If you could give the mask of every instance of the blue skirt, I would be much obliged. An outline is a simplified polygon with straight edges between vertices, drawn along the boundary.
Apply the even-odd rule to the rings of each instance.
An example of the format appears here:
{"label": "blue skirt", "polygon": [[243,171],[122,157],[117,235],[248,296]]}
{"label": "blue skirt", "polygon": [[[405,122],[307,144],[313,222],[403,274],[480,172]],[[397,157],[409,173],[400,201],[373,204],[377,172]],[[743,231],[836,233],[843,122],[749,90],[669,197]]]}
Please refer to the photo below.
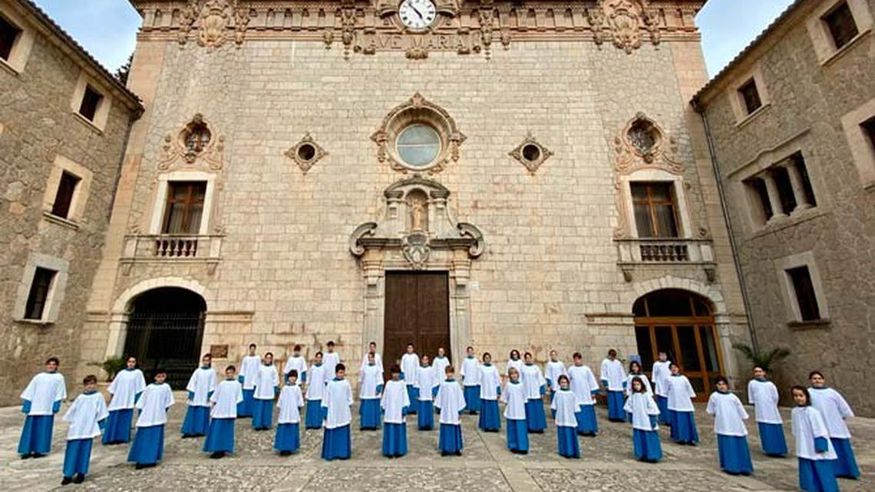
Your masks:
{"label": "blue skirt", "polygon": [[351,437],[350,424],[332,429],[325,429],[324,433],[322,451],[322,458],[329,461],[337,459],[349,459],[351,456]]}
{"label": "blue skirt", "polygon": [[671,438],[675,443],[695,445],[699,440],[693,412],[677,411],[671,411]]}
{"label": "blue skirt", "polygon": [[109,412],[106,427],[103,433],[102,442],[105,445],[126,443],[130,441],[130,433],[133,416],[133,409],[117,409]]}
{"label": "blue skirt", "polygon": [[783,457],[788,454],[788,450],[782,424],[758,423],[758,426],[763,453],[768,456],[779,457]]}
{"label": "blue skirt", "polygon": [[480,384],[475,386],[463,386],[464,396],[467,410],[469,414],[476,414],[481,410],[480,388]]}
{"label": "blue skirt", "polygon": [[93,441],[92,437],[85,439],[68,440],[67,443],[63,467],[63,476],[69,478],[73,477],[76,474],[86,475],[88,473]]}
{"label": "blue skirt", "polygon": [[50,453],[52,440],[54,415],[46,415],[42,416],[27,416],[23,428],[18,447],[18,453],[23,456],[34,454],[41,456],[46,455]]}
{"label": "blue skirt", "polygon": [[261,399],[255,399],[254,401],[252,419],[252,427],[256,430],[267,430],[272,427],[273,405],[273,400]]}
{"label": "blue skirt", "polygon": [[540,399],[530,399],[526,401],[525,408],[527,427],[529,432],[538,433],[543,433],[546,428],[546,414],[545,416],[543,401]]}
{"label": "blue skirt", "polygon": [[656,395],[655,397],[657,405],[660,411],[658,421],[659,424],[669,426],[671,425],[670,418],[670,414],[667,403],[668,401],[667,397]]}
{"label": "blue skirt", "polygon": [[183,437],[189,437],[202,436],[206,435],[209,428],[209,414],[210,408],[202,406],[193,406],[189,405],[187,409],[183,424],[181,430]]}
{"label": "blue skirt", "polygon": [[163,458],[164,438],[164,424],[159,425],[144,427],[138,427],[128,455],[127,461],[142,465],[155,465]]}
{"label": "blue skirt", "polygon": [[279,452],[293,453],[298,451],[300,447],[300,438],[299,423],[282,423],[277,426],[274,445],[274,448]]}
{"label": "blue skirt", "polygon": [[433,402],[430,400],[426,401],[419,401],[418,404],[419,405],[417,423],[418,430],[433,430],[434,426],[434,419]]}
{"label": "blue skirt", "polygon": [[575,414],[577,421],[577,433],[581,435],[594,436],[598,433],[598,427],[594,405],[579,405],[579,411]]}
{"label": "blue skirt", "polygon": [[314,399],[312,400],[307,400],[306,405],[305,428],[308,429],[316,429],[321,428],[323,420],[323,411],[321,407],[322,399]]}
{"label": "blue skirt", "polygon": [[528,434],[525,420],[506,419],[507,435],[507,446],[510,451],[523,454],[528,453],[529,447]]}
{"label": "blue skirt", "polygon": [[416,414],[416,407],[415,402],[418,401],[419,391],[415,386],[411,384],[406,386],[407,391],[409,399],[411,404],[408,410],[408,414]]}
{"label": "blue skirt", "polygon": [[360,419],[360,430],[376,430],[380,427],[381,415],[380,399],[361,399],[359,411]]}
{"label": "blue skirt", "polygon": [[633,429],[633,451],[636,459],[640,461],[655,463],[662,459],[662,450],[659,435],[657,431],[647,431],[639,429]]}
{"label": "blue skirt", "polygon": [[384,423],[382,442],[382,452],[384,456],[391,457],[400,457],[406,455],[408,451],[406,424],[390,423]]}
{"label": "blue skirt", "polygon": [[254,396],[254,389],[243,389],[243,401],[237,405],[237,410],[238,418],[251,417],[253,412]]}
{"label": "blue skirt", "polygon": [[580,447],[575,427],[565,426],[557,426],[558,450],[558,455],[568,458],[580,458]]}
{"label": "blue skirt", "polygon": [[798,458],[799,482],[799,488],[804,491],[809,492],[839,492],[839,487],[835,477],[834,460],[811,460],[803,458]]}
{"label": "blue skirt", "polygon": [[834,438],[830,438],[836,453],[837,459],[833,466],[837,477],[856,479],[860,478],[860,471],[858,467],[853,449],[851,445],[850,439]]}
{"label": "blue skirt", "polygon": [[753,473],[753,467],[748,444],[745,436],[732,436],[717,434],[719,463],[722,470],[728,474],[737,475],[749,475]]}
{"label": "blue skirt", "polygon": [[203,451],[213,453],[219,452],[230,453],[234,453],[235,437],[235,418],[215,418],[210,421],[209,428],[203,447]]}
{"label": "blue skirt", "polygon": [[626,418],[624,408],[624,397],[622,391],[607,391],[608,419],[611,421],[620,422],[624,422]]}
{"label": "blue skirt", "polygon": [[439,448],[442,455],[460,455],[463,448],[461,425],[445,424],[440,424],[439,439]]}
{"label": "blue skirt", "polygon": [[478,426],[482,431],[489,432],[498,432],[501,426],[500,421],[500,414],[497,400],[481,399],[481,412],[479,417]]}

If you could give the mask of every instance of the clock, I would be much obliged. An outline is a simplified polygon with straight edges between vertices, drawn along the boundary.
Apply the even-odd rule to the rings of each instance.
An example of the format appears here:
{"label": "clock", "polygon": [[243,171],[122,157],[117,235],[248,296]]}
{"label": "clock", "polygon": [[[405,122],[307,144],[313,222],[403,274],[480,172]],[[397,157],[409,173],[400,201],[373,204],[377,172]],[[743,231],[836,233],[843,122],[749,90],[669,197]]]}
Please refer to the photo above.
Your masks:
{"label": "clock", "polygon": [[406,27],[416,30],[426,29],[434,23],[437,14],[435,3],[431,0],[403,0],[399,7],[398,13],[401,21]]}

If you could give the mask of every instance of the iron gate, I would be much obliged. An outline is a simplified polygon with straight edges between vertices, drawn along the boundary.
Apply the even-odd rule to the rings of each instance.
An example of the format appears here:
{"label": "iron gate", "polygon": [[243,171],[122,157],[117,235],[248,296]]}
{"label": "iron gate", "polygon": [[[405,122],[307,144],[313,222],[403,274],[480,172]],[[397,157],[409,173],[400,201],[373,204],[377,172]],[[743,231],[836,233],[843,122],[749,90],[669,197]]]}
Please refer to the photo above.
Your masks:
{"label": "iron gate", "polygon": [[140,366],[146,374],[151,376],[153,369],[160,367],[167,371],[167,381],[173,389],[184,389],[192,371],[198,367],[204,326],[204,313],[191,312],[186,313],[135,312],[129,316],[124,354],[137,357]]}

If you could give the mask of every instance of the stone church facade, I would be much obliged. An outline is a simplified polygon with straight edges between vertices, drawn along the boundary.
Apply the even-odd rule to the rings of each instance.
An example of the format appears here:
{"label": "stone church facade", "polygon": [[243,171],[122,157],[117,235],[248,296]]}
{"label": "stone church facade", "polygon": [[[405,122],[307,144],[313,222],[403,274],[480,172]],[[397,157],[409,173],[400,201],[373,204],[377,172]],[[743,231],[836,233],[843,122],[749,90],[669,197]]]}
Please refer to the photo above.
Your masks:
{"label": "stone church facade", "polygon": [[703,394],[718,373],[740,376],[731,343],[751,340],[701,121],[687,102],[707,80],[693,18],[703,2],[618,0],[576,2],[526,1],[179,1],[133,0],[143,19],[128,86],[144,100],[145,113],[132,127],[103,254],[91,292],[82,335],[82,364],[134,352],[147,364],[168,365],[183,376],[203,352],[212,351],[218,365],[238,361],[249,342],[284,359],[296,343],[311,357],[330,339],[355,370],[369,341],[374,340],[391,362],[410,340],[431,355],[443,345],[457,362],[469,344],[503,362],[512,348],[532,352],[542,362],[553,348],[567,361],[575,350],[595,365],[609,348],[650,361],[660,349],[678,356]]}

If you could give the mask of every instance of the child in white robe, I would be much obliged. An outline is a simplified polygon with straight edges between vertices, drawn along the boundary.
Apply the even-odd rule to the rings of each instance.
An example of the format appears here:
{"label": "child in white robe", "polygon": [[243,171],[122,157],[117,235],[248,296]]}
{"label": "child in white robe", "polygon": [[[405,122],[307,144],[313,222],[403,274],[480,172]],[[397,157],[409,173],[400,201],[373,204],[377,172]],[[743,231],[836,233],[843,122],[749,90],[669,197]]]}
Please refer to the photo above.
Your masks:
{"label": "child in white robe", "polygon": [[449,359],[446,355],[446,351],[443,347],[439,347],[437,355],[433,358],[432,366],[434,367],[436,376],[439,381],[445,373],[445,368],[451,363]]}
{"label": "child in white robe", "polygon": [[793,386],[791,393],[796,406],[791,412],[792,423],[792,431],[795,441],[795,449],[798,460],[799,488],[807,492],[838,492],[839,488],[835,476],[835,465],[837,457],[830,438],[829,430],[820,411],[812,405],[809,390],[801,386]]}
{"label": "child in white robe", "polygon": [[[631,382],[633,378],[638,377],[642,382],[645,388],[645,390],[648,394],[652,394],[652,389],[649,381],[646,375],[642,372],[642,368],[640,362],[636,360],[632,360],[629,365],[629,372],[624,383],[625,393],[627,399],[631,394]],[[626,412],[626,421],[630,424],[632,421],[632,417],[630,413]]]}
{"label": "child in white robe", "polygon": [[234,452],[235,442],[235,427],[238,406],[243,400],[243,393],[242,386],[236,379],[236,366],[230,365],[225,370],[225,380],[219,383],[210,397],[211,407],[209,429],[204,444],[203,450],[210,453],[212,459],[218,459]]}
{"label": "child in white robe", "polygon": [[716,379],[715,384],[717,390],[710,395],[706,410],[708,414],[715,417],[715,432],[718,442],[718,453],[720,466],[723,471],[732,475],[749,475],[753,473],[753,466],[747,441],[748,432],[744,420],[748,420],[748,415],[738,397],[730,392],[728,380],[721,376]]}
{"label": "child in white robe", "polygon": [[382,454],[390,458],[405,456],[408,451],[405,413],[407,407],[411,405],[405,384],[400,378],[401,368],[395,364],[390,370],[391,380],[386,383],[381,400],[381,406],[384,417],[383,423]]}
{"label": "child in white robe", "polygon": [[255,382],[257,378],[258,370],[262,363],[262,359],[256,353],[256,344],[250,344],[248,348],[248,355],[243,358],[241,362],[238,380],[242,384],[244,401],[238,407],[238,417],[243,418],[252,416],[254,401]]}
{"label": "child in white robe", "polygon": [[108,388],[108,392],[112,395],[108,408],[109,414],[103,434],[102,443],[108,445],[126,443],[130,441],[130,433],[133,416],[134,405],[146,386],[144,375],[141,370],[136,367],[138,360],[134,357],[128,357],[126,361],[126,368],[116,374]]}
{"label": "child in white robe", "polygon": [[646,392],[643,382],[640,378],[633,378],[631,382],[631,393],[624,405],[624,410],[632,415],[633,437],[633,450],[636,460],[654,463],[662,459],[662,450],[658,432],[657,417],[659,413],[658,406],[650,394]]}
{"label": "child in white robe", "polygon": [[380,425],[381,418],[380,401],[384,378],[382,368],[375,363],[375,354],[368,354],[368,365],[364,367],[360,375],[359,385],[360,411],[360,430],[377,430]]}
{"label": "child in white robe", "polygon": [[466,402],[466,409],[470,415],[476,415],[480,410],[480,395],[481,373],[480,364],[476,357],[473,347],[468,346],[466,350],[466,358],[463,360],[460,373],[462,380],[464,394]]}
{"label": "child in white robe", "polygon": [[310,379],[306,388],[306,402],[305,429],[317,429],[321,428],[324,417],[322,406],[322,401],[324,394],[325,387],[329,378],[322,360],[323,355],[322,352],[317,352],[314,357],[314,363],[310,367],[308,371]]}
{"label": "child in white robe", "polygon": [[853,479],[859,479],[861,474],[857,464],[854,451],[851,442],[851,435],[846,423],[846,419],[853,417],[854,413],[847,402],[839,392],[827,386],[824,375],[818,371],[812,371],[809,376],[811,386],[809,390],[811,405],[821,413],[829,433],[831,443],[837,456],[837,461],[834,466],[837,477]]}
{"label": "child in white robe", "polygon": [[207,434],[209,426],[210,398],[215,390],[217,382],[216,374],[211,365],[212,357],[209,353],[202,356],[201,366],[193,372],[186,387],[188,394],[187,409],[181,430],[183,438],[203,436]]}
{"label": "child in white robe", "polygon": [[252,426],[254,430],[267,430],[272,427],[273,407],[273,402],[280,390],[280,384],[278,371],[276,366],[273,362],[273,353],[267,352],[264,357],[263,362],[256,374],[252,422]]}
{"label": "child in white robe", "polygon": [[524,363],[521,357],[520,352],[516,349],[512,349],[509,354],[509,357],[505,369],[505,375],[509,377],[510,372],[510,368],[516,368],[519,372],[521,380],[522,378],[522,370]]}
{"label": "child in white robe", "polygon": [[521,371],[521,377],[524,388],[525,386],[527,399],[526,406],[526,419],[528,432],[535,433],[543,433],[546,428],[546,418],[544,407],[543,397],[546,393],[546,381],[543,376],[540,367],[533,362],[533,355],[529,352],[525,352],[524,357],[525,363]]}
{"label": "child in white robe", "polygon": [[654,391],[656,402],[660,410],[659,423],[665,425],[670,425],[670,421],[669,412],[667,407],[666,388],[668,383],[667,379],[670,375],[669,363],[666,351],[660,351],[658,355],[658,360],[653,364],[652,371],[652,375],[654,387]]}
{"label": "child in white robe", "polygon": [[34,376],[20,396],[23,401],[22,410],[26,417],[19,442],[18,453],[23,459],[43,457],[50,454],[53,430],[54,416],[60,409],[62,401],[67,397],[64,376],[58,372],[59,360],[52,356],[45,363],[46,371]]}
{"label": "child in white robe", "polygon": [[485,432],[498,432],[500,429],[500,412],[498,404],[498,398],[501,393],[501,379],[497,367],[492,364],[492,358],[490,353],[487,352],[483,354],[483,363],[480,368],[481,379],[480,384],[480,394],[481,410],[478,422],[478,427]]}
{"label": "child in white robe", "polygon": [[93,441],[94,437],[100,436],[102,429],[109,414],[103,395],[97,391],[97,376],[89,375],[83,379],[84,392],[78,396],[62,419],[69,423],[63,469],[63,479],[60,485],[66,485],[70,483],[82,483],[88,472]]}
{"label": "child in white robe", "polygon": [[283,371],[284,377],[287,378],[290,372],[293,370],[297,371],[298,376],[296,385],[300,386],[307,381],[307,363],[305,358],[301,355],[302,345],[295,345],[293,348],[293,355],[286,360]]}
{"label": "child in white robe", "polygon": [[415,384],[416,392],[418,395],[417,408],[417,426],[418,430],[433,430],[434,426],[434,417],[433,402],[434,396],[440,383],[433,366],[429,364],[430,360],[428,355],[423,355],[421,364],[416,373]]}
{"label": "child in white robe", "polygon": [[626,379],[626,375],[622,364],[617,358],[617,351],[611,348],[608,353],[608,357],[602,361],[600,375],[601,381],[607,392],[608,418],[610,421],[623,422],[625,419],[625,414],[623,410]]}
{"label": "child in white robe", "polygon": [[137,430],[126,461],[135,463],[137,469],[156,466],[163,456],[164,440],[164,427],[167,421],[167,411],[174,403],[173,393],[169,385],[165,383],[167,373],[162,369],[155,369],[154,383],[147,386],[135,407],[140,411],[136,425]]}
{"label": "child in white robe", "polygon": [[325,417],[322,453],[322,458],[329,461],[336,459],[350,459],[352,450],[350,426],[351,422],[351,413],[350,408],[353,403],[352,389],[349,383],[345,378],[345,366],[338,363],[335,367],[335,378],[327,384],[322,402]]}
{"label": "child in white robe", "polygon": [[565,366],[558,358],[558,354],[556,350],[551,350],[549,354],[550,359],[545,366],[545,370],[544,373],[548,389],[550,390],[551,404],[556,393],[560,389],[558,381],[559,376],[568,374],[567,373]]}
{"label": "child in white robe", "polygon": [[377,346],[376,342],[372,341],[369,344],[368,349],[363,357],[360,369],[360,372],[368,363],[368,354],[374,354],[374,361],[376,365],[380,368],[381,372],[385,373],[385,371],[380,353],[377,352]]}
{"label": "child in white robe", "polygon": [[519,370],[515,367],[509,367],[509,379],[501,394],[501,400],[505,405],[504,416],[506,420],[507,434],[507,446],[512,453],[527,454],[529,447],[525,408],[527,402],[525,386],[521,383]]}
{"label": "child in white robe", "polygon": [[570,389],[570,381],[567,375],[561,373],[558,377],[559,390],[556,393],[551,404],[551,408],[554,412],[555,423],[557,427],[558,451],[558,455],[568,458],[580,458],[580,448],[576,431],[577,425],[576,413],[578,408],[575,395]]}
{"label": "child in white robe", "polygon": [[327,350],[323,355],[323,363],[326,368],[327,379],[329,380],[333,378],[336,372],[336,366],[341,363],[341,358],[339,353],[335,351],[335,341],[329,341],[326,345]]}
{"label": "child in white robe", "polygon": [[671,424],[671,438],[675,443],[694,445],[699,441],[695,420],[695,410],[691,400],[696,396],[691,384],[687,377],[681,374],[679,366],[673,362],[670,366],[671,375],[668,379],[667,392],[667,405],[670,412]]}
{"label": "child in white robe", "polygon": [[[413,343],[408,343],[406,349],[406,353],[402,355],[400,362],[401,371],[401,377],[406,383],[409,399],[413,402],[418,401],[418,395],[416,389],[416,383],[415,379],[417,370],[420,364],[420,358],[415,352],[415,347]],[[417,406],[413,405],[409,408],[408,412],[412,414],[417,414]]]}
{"label": "child in white robe", "polygon": [[454,378],[454,369],[451,365],[445,368],[445,378],[439,386],[435,404],[440,410],[440,426],[439,447],[442,456],[453,455],[461,455],[463,447],[460,416],[465,408],[466,404],[462,388]]}
{"label": "child in white robe", "polygon": [[783,457],[787,455],[788,450],[783,427],[783,420],[778,408],[779,398],[778,390],[774,383],[766,379],[767,375],[765,369],[756,365],[753,370],[754,377],[748,384],[748,402],[754,406],[755,416],[760,436],[763,453],[768,456]]}
{"label": "child in white robe", "polygon": [[278,419],[278,424],[275,437],[274,448],[283,456],[287,456],[297,452],[300,447],[300,409],[304,406],[304,402],[300,386],[297,381],[298,374],[296,369],[291,369],[288,374],[277,404],[279,410]]}
{"label": "child in white robe", "polygon": [[573,355],[573,365],[566,370],[571,383],[571,390],[575,395],[578,404],[577,421],[577,432],[579,435],[594,436],[598,434],[598,425],[595,410],[595,397],[599,391],[598,383],[591,369],[587,366],[583,364],[582,354],[576,351]]}

